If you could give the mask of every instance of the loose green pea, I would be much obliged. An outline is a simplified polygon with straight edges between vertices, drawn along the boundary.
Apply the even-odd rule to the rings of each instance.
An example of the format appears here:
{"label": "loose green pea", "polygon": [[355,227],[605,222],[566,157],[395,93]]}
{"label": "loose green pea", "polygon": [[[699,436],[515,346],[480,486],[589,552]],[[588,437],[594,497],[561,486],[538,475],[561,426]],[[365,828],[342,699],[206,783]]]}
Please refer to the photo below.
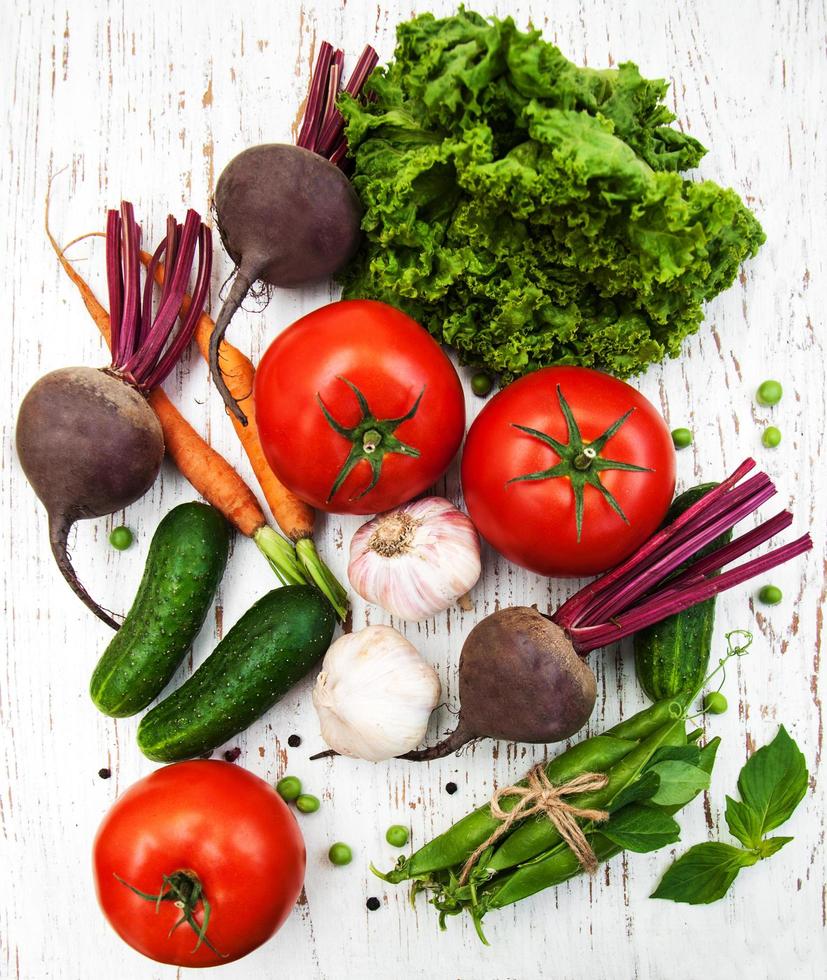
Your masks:
{"label": "loose green pea", "polygon": [[722,714],[728,709],[728,703],[726,697],[719,692],[709,692],[704,699],[704,710],[709,713],[714,714]]}
{"label": "loose green pea", "polygon": [[330,846],[328,854],[329,859],[332,864],[338,866],[343,866],[349,864],[352,860],[352,850],[348,845],[342,842],[337,842]]}
{"label": "loose green pea", "polygon": [[490,376],[485,371],[481,371],[474,374],[471,380],[472,391],[479,397],[484,397],[489,394],[493,386],[493,382]]}
{"label": "loose green pea", "polygon": [[766,380],[758,388],[756,394],[756,399],[758,403],[764,406],[772,406],[776,404],[781,400],[783,393],[783,389],[780,383],[774,380]]}
{"label": "loose green pea", "polygon": [[782,591],[777,587],[773,585],[765,585],[759,591],[758,598],[761,603],[767,605],[775,605],[781,602],[783,597]]}
{"label": "loose green pea", "polygon": [[320,808],[320,800],[315,796],[307,794],[301,794],[296,799],[295,804],[298,810],[304,813],[311,813],[315,812]]}
{"label": "loose green pea", "polygon": [[693,439],[691,431],[686,428],[675,428],[671,433],[673,443],[676,449],[681,449],[689,447],[692,443]]}
{"label": "loose green pea", "polygon": [[409,837],[409,829],[401,825],[393,825],[386,831],[386,841],[391,845],[395,847],[402,848],[407,844]]}
{"label": "loose green pea", "polygon": [[295,776],[285,776],[277,783],[276,788],[279,795],[287,802],[297,801],[301,793],[302,787],[301,781]]}
{"label": "loose green pea", "polygon": [[133,542],[133,533],[127,526],[120,526],[113,529],[109,536],[109,541],[112,547],[120,551],[128,549]]}
{"label": "loose green pea", "polygon": [[770,448],[775,448],[781,443],[782,435],[779,429],[774,426],[769,426],[764,431],[762,437],[762,442],[765,447]]}

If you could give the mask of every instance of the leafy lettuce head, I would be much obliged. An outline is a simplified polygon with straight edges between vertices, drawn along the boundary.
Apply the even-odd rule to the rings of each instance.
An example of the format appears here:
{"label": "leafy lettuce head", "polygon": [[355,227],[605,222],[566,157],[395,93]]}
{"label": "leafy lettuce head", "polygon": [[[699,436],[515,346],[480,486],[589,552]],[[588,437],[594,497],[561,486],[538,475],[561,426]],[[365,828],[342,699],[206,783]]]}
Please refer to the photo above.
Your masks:
{"label": "leafy lettuce head", "polygon": [[394,60],[374,73],[367,87],[372,99],[363,105],[345,96],[341,102],[355,166],[353,181],[364,205],[364,244],[343,278],[345,297],[377,298],[406,310],[442,341],[457,349],[464,362],[483,365],[507,380],[547,364],[585,364],[625,377],[680,351],[682,339],[700,327],[703,304],[731,284],[743,259],[755,254],[765,237],[758,222],[734,192],[707,181],[687,181],[678,172],[696,166],[706,151],[696,139],[671,127],[675,117],[663,103],[667,83],[643,78],[632,62],[607,71],[576,67],[536,31],[520,32],[511,18],[487,20],[462,8],[456,16],[438,20],[427,13],[399,26]]}

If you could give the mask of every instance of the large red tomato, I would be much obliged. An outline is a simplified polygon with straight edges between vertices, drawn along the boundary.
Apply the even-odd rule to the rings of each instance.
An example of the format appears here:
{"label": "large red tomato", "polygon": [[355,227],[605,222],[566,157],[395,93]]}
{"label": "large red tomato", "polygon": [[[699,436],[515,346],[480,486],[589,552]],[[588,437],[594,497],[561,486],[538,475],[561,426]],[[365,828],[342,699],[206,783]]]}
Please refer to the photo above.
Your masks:
{"label": "large red tomato", "polygon": [[[284,922],[299,896],[305,872],[305,847],[295,819],[273,787],[242,768],[226,762],[198,760],[164,767],[136,783],[116,801],[102,822],[94,844],[94,874],[99,903],[112,927],[132,948],[157,961],[187,967],[208,967],[238,959],[268,940]],[[206,925],[205,936],[200,942],[196,931]],[[187,902],[191,903],[191,923],[187,918]],[[155,896],[164,895],[156,910]]]}
{"label": "large red tomato", "polygon": [[601,573],[627,557],[659,527],[672,500],[675,484],[674,450],[669,431],[652,404],[628,384],[599,372],[574,366],[537,370],[506,387],[487,404],[469,430],[462,463],[462,485],[469,514],[483,536],[508,559],[539,574],[551,576],[580,576]]}
{"label": "large red tomato", "polygon": [[255,374],[255,416],[265,456],[280,481],[300,498],[318,509],[341,513],[366,514],[387,510],[407,501],[428,488],[443,474],[461,444],[465,420],[464,398],[456,370],[435,340],[411,318],[390,306],[376,301],[342,301],[320,308],[292,324],[270,345]]}

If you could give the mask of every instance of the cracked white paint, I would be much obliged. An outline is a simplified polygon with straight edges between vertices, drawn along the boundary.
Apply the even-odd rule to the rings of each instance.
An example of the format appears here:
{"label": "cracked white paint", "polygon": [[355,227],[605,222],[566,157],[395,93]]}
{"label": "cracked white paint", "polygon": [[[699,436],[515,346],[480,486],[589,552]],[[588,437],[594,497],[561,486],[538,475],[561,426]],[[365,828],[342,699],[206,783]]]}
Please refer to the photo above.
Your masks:
{"label": "cracked white paint", "polygon": [[[812,527],[816,551],[772,576],[786,596],[781,606],[761,612],[745,587],[720,601],[717,634],[741,626],[755,631],[754,651],[732,671],[727,690],[733,709],[708,727],[724,739],[706,811],[700,801],[681,816],[686,845],[726,831],[721,808],[750,747],[768,742],[782,720],[806,751],[814,788],[788,827],[796,841],[770,861],[745,872],[726,900],[710,908],[688,908],[646,898],[669,859],[666,853],[615,858],[592,882],[581,878],[485,921],[493,947],[482,949],[468,924],[453,920],[441,936],[432,909],[371,877],[367,865],[389,866],[397,855],[383,840],[390,823],[409,823],[417,846],[542,756],[543,748],[483,743],[463,756],[423,767],[306,761],[320,745],[306,681],[242,738],[240,763],[271,781],[289,769],[323,799],[320,812],[300,819],[309,851],[306,897],[277,938],[246,960],[222,968],[222,980],[274,977],[533,978],[773,978],[825,975],[824,795],[819,768],[823,722],[818,677],[824,594],[824,340],[827,155],[824,150],[826,7],[818,0],[755,0],[750,4],[595,0],[478,0],[476,8],[534,21],[572,57],[595,67],[633,58],[645,74],[673,80],[669,99],[682,123],[712,149],[699,171],[745,194],[765,225],[769,241],[733,288],[711,306],[701,333],[686,344],[683,358],[650,370],[639,385],[675,425],[693,429],[695,445],[678,456],[680,487],[719,477],[752,453],[778,482],[780,505],[795,508],[797,530]],[[90,671],[110,634],[67,590],[48,553],[45,517],[20,473],[13,449],[13,421],[23,393],[40,374],[59,365],[105,363],[105,350],[74,289],[60,270],[40,228],[47,177],[66,167],[54,184],[52,222],[61,241],[102,226],[104,208],[131,199],[151,241],[160,236],[167,209],[206,208],[217,170],[240,148],[259,141],[289,139],[306,90],[314,48],[323,37],[341,43],[352,60],[367,40],[389,56],[394,24],[417,10],[451,11],[449,0],[398,0],[377,6],[364,0],[117,3],[112,0],[30,0],[0,7],[0,93],[6,122],[0,164],[0,244],[7,314],[2,336],[6,376],[1,481],[5,658],[0,696],[5,774],[0,789],[2,902],[0,976],[39,980],[144,980],[191,974],[153,964],[127,949],[103,923],[91,891],[89,850],[96,826],[117,793],[153,768],[134,746],[135,719],[114,723],[96,713],[86,694]],[[121,515],[79,526],[72,552],[82,579],[101,602],[123,610],[137,583],[152,531],[163,512],[195,494],[167,464],[147,498]],[[477,617],[512,602],[556,605],[575,586],[520,572],[486,551],[486,574],[473,595],[476,610],[402,628],[439,669],[452,704],[460,642]],[[198,356],[187,358],[167,389],[186,414],[251,481],[252,475]],[[265,311],[237,315],[230,336],[256,359],[277,330],[336,294],[324,288],[278,293]],[[643,704],[626,650],[593,655],[600,701],[588,730],[595,733]],[[238,539],[220,594],[216,623],[231,624],[274,580],[250,541]],[[320,546],[341,576],[356,519],[321,519]],[[103,253],[98,241],[75,245],[72,257],[102,295]],[[768,375],[783,381],[786,398],[772,411],[754,405],[753,390]],[[105,541],[111,525],[124,521],[137,532],[133,549],[117,554]],[[324,854],[337,838],[353,845],[356,860],[347,869],[331,868]],[[779,450],[762,450],[760,432],[770,418],[785,434]],[[205,627],[192,658],[199,663],[216,641],[217,625]],[[356,602],[354,627],[388,618]],[[217,247],[213,298],[231,265]],[[459,500],[455,467],[437,489]],[[368,895],[383,896],[379,912],[365,911]],[[305,739],[298,750],[286,747],[292,732]],[[451,724],[443,710],[432,730]]]}

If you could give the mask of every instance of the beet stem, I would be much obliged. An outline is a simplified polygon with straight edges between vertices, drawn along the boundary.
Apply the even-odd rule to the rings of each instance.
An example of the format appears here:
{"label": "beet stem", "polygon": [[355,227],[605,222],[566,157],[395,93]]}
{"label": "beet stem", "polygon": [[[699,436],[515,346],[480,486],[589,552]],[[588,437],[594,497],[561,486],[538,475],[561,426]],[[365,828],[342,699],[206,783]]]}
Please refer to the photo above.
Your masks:
{"label": "beet stem", "polygon": [[[347,144],[344,134],[344,120],[337,106],[343,74],[344,54],[342,50],[336,50],[327,42],[323,42],[313,71],[308,99],[297,145],[325,157],[338,166],[342,166],[347,153]],[[350,77],[344,88],[344,92],[355,98],[359,96],[366,81],[378,62],[378,55],[371,46],[367,45],[362,52]]]}
{"label": "beet stem", "polygon": [[110,318],[110,347],[113,353],[113,362],[120,345],[120,327],[122,316],[122,310],[123,280],[121,268],[121,219],[118,211],[112,209],[108,211],[106,234],[106,262]]}
{"label": "beet stem", "polygon": [[74,592],[89,609],[101,620],[116,631],[120,629],[120,624],[115,620],[100,606],[94,601],[79,580],[71,562],[68,551],[68,534],[74,522],[70,520],[64,515],[53,515],[49,514],[49,536],[52,553],[63,576]]}
{"label": "beet stem", "polygon": [[553,615],[552,620],[564,629],[579,623],[585,609],[593,604],[600,604],[603,595],[611,591],[616,584],[634,576],[642,565],[653,556],[663,552],[680,530],[714,505],[718,506],[721,499],[739,480],[755,466],[754,460],[747,458],[736,471],[685,511],[673,522],[655,534],[639,549],[623,562],[582,589],[563,604]]}
{"label": "beet stem", "polygon": [[329,42],[323,41],[320,47],[319,54],[312,74],[311,85],[302,126],[297,142],[297,146],[313,150],[320,123],[319,109],[324,100],[330,64],[333,54],[333,47]]}
{"label": "beet stem", "polygon": [[649,591],[688,559],[744,518],[750,515],[776,492],[775,487],[767,480],[765,485],[755,485],[753,494],[737,502],[734,510],[724,512],[713,521],[700,524],[697,530],[684,528],[679,542],[670,541],[671,547],[642,572],[628,576],[626,582],[612,591],[611,599],[603,596],[599,603],[593,603],[583,611],[576,625],[591,625],[594,621],[605,622]]}
{"label": "beet stem", "polygon": [[693,584],[678,590],[668,590],[675,593],[666,599],[656,593],[646,602],[611,622],[583,628],[574,627],[566,631],[577,653],[582,656],[593,650],[621,639],[746,581],[804,553],[812,548],[812,541],[808,533],[800,538],[720,575],[707,579],[701,584]]}

